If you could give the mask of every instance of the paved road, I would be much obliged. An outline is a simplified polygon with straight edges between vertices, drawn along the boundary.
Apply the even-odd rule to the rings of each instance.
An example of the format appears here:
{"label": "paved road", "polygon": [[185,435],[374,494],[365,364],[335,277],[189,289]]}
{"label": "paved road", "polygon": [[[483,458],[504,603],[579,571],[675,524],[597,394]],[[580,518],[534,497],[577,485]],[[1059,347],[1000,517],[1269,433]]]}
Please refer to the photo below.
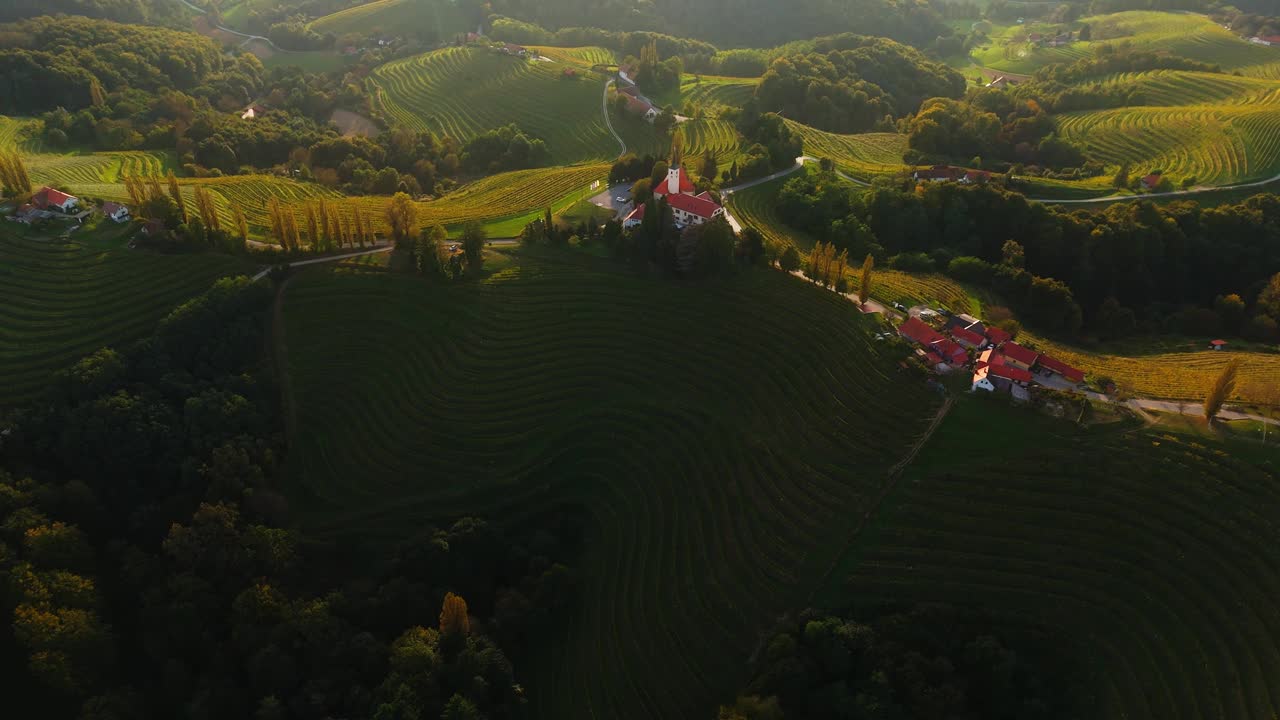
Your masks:
{"label": "paved road", "polygon": [[1047,204],[1090,204],[1137,200],[1153,198],[1189,196],[1213,192],[1236,190],[1263,187],[1280,181],[1280,173],[1268,179],[1247,183],[1225,186],[1199,187],[1190,189],[1158,193],[1150,193],[1139,195],[1115,196],[1081,199],[1068,199],[1026,198],[1031,201]]}

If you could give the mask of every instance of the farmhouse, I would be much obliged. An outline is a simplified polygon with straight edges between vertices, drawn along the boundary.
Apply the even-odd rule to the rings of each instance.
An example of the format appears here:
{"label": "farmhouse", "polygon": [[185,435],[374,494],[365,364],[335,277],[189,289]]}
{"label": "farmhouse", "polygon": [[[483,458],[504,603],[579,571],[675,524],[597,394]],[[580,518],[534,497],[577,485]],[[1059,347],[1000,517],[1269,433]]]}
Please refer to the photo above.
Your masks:
{"label": "farmhouse", "polygon": [[934,354],[942,361],[952,366],[963,366],[968,359],[968,355],[964,347],[944,336],[916,317],[911,317],[898,328],[899,335],[909,341],[922,346],[925,350]]}
{"label": "farmhouse", "polygon": [[1255,44],[1267,46],[1280,45],[1280,35],[1272,35],[1268,36],[1257,36],[1250,38],[1250,42]]}
{"label": "farmhouse", "polygon": [[1223,349],[1227,345],[1227,341],[1219,339],[1210,341],[1209,346],[1211,350],[1219,351]]}
{"label": "farmhouse", "polygon": [[991,173],[987,171],[976,170],[972,170],[966,172],[963,178],[961,178],[961,182],[965,184],[984,184],[990,181],[991,177]]}
{"label": "farmhouse", "polygon": [[115,222],[120,223],[128,222],[131,218],[129,208],[124,205],[110,201],[103,203],[102,210],[104,215]]}
{"label": "farmhouse", "polygon": [[509,42],[506,42],[501,50],[506,54],[515,55],[522,57],[528,57],[529,52],[526,48]]}
{"label": "farmhouse", "polygon": [[[676,224],[681,228],[693,225],[699,225],[724,214],[723,207],[714,201],[708,191],[695,194],[696,188],[682,165],[682,152],[679,137],[674,138],[667,178],[652,190],[656,199],[665,199],[672,210]],[[644,218],[645,206],[640,204],[624,219],[624,227],[630,228],[639,225]]]}
{"label": "farmhouse", "polygon": [[640,116],[652,124],[660,113],[654,106],[644,100],[633,96],[627,95],[627,111],[633,115]]}
{"label": "farmhouse", "polygon": [[1018,82],[1005,76],[999,76],[986,85],[987,88],[993,88],[1002,89],[1008,86],[1012,86],[1017,84]]}
{"label": "farmhouse", "polygon": [[1156,189],[1159,185],[1162,179],[1162,175],[1159,173],[1152,173],[1142,178],[1141,182],[1141,186],[1148,191]]}
{"label": "farmhouse", "polygon": [[948,182],[958,180],[965,176],[965,171],[961,168],[945,165],[936,165],[930,168],[917,169],[913,174],[913,178],[918,181],[933,182]]}
{"label": "farmhouse", "polygon": [[46,186],[32,196],[31,202],[37,209],[48,211],[57,211],[65,213],[72,213],[79,207],[79,198]]}
{"label": "farmhouse", "polygon": [[1012,339],[1011,335],[1003,329],[996,327],[989,327],[985,334],[992,345],[998,347],[1004,343]]}
{"label": "farmhouse", "polygon": [[979,332],[963,327],[955,327],[950,329],[950,334],[954,340],[962,346],[971,349],[981,349],[987,345],[987,339]]}

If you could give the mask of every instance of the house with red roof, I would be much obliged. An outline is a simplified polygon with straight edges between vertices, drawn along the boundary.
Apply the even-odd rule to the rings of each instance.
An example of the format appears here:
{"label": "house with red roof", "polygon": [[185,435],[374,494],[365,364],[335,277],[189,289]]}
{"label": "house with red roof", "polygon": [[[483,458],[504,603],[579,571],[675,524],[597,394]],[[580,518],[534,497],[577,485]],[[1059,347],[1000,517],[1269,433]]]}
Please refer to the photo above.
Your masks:
{"label": "house with red roof", "polygon": [[41,210],[71,213],[79,207],[79,199],[73,196],[50,187],[46,186],[32,196],[31,203]]}
{"label": "house with red roof", "polygon": [[1078,384],[1084,381],[1085,375],[1084,371],[1069,365],[1048,355],[1040,355],[1037,362],[1037,367],[1040,371],[1058,375],[1075,384]]}
{"label": "house with red roof", "polygon": [[1162,174],[1158,173],[1152,173],[1142,178],[1141,182],[1141,186],[1145,189],[1149,191],[1156,189],[1159,185],[1162,179]]}
{"label": "house with red roof", "polygon": [[628,94],[626,108],[630,114],[643,117],[647,121],[652,123],[660,113],[653,105],[642,99]]}
{"label": "house with red roof", "polygon": [[993,346],[999,346],[1013,338],[1007,331],[997,327],[989,327],[986,332],[986,336]]}
{"label": "house with red roof", "polygon": [[988,171],[976,170],[970,170],[965,173],[960,182],[964,184],[985,184],[989,182],[992,174]]}
{"label": "house with red roof", "polygon": [[1258,45],[1269,46],[1280,45],[1280,35],[1272,35],[1268,36],[1257,36],[1250,38],[1250,42]]}
{"label": "house with red roof", "polygon": [[956,367],[960,367],[966,364],[969,359],[968,352],[961,346],[952,340],[939,336],[939,339],[929,344],[929,347],[938,354],[950,365]]}
{"label": "house with red roof", "polygon": [[1210,341],[1209,346],[1211,350],[1219,351],[1223,349],[1228,344],[1226,340],[1216,339]]}
{"label": "house with red roof", "polygon": [[1005,360],[1006,364],[1010,364],[1021,369],[1029,372],[1036,362],[1040,354],[1033,350],[1021,346],[1014,342],[1005,342],[1001,349],[1001,353]]}
{"label": "house with red roof", "polygon": [[[972,383],[972,390],[984,390],[990,392],[1016,392],[1013,387],[1026,388],[1033,380],[1033,375],[1028,371],[1010,363],[1008,359],[996,350],[988,349],[980,357],[975,366]],[[1023,397],[1026,393],[1019,393],[1019,397]]]}
{"label": "house with red roof", "polygon": [[901,337],[917,344],[927,347],[940,340],[944,339],[942,335],[915,316],[908,318],[903,324],[898,327],[898,332]]}
{"label": "house with red roof", "polygon": [[952,327],[949,332],[951,336],[958,343],[964,347],[971,349],[979,350],[987,345],[987,338],[978,332],[965,327]]}

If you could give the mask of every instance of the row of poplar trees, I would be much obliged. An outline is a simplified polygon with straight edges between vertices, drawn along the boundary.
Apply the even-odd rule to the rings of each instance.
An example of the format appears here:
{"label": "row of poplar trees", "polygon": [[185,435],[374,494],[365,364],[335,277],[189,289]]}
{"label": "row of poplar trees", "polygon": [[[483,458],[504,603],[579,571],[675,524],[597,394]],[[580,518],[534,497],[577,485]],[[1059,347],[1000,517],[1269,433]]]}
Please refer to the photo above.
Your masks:
{"label": "row of poplar trees", "polygon": [[21,158],[16,152],[8,153],[0,152],[0,185],[8,195],[21,195],[31,191],[31,182],[24,164]]}
{"label": "row of poplar trees", "polygon": [[[826,287],[830,287],[843,294],[848,292],[848,283],[845,277],[845,270],[849,267],[847,250],[842,250],[837,254],[836,249],[831,243],[817,242],[811,250],[808,259],[807,275],[810,279]],[[861,269],[858,296],[860,302],[865,303],[870,297],[872,270],[874,266],[874,258],[869,253],[864,259]]]}

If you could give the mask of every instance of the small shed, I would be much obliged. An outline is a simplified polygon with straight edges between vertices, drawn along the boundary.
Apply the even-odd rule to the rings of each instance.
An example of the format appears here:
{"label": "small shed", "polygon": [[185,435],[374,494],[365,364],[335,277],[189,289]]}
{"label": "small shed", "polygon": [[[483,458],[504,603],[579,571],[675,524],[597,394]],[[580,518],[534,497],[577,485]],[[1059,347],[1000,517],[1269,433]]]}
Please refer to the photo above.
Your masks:
{"label": "small shed", "polygon": [[1223,350],[1226,345],[1227,345],[1227,341],[1220,339],[1216,339],[1210,341],[1209,345],[1210,349],[1217,351]]}

